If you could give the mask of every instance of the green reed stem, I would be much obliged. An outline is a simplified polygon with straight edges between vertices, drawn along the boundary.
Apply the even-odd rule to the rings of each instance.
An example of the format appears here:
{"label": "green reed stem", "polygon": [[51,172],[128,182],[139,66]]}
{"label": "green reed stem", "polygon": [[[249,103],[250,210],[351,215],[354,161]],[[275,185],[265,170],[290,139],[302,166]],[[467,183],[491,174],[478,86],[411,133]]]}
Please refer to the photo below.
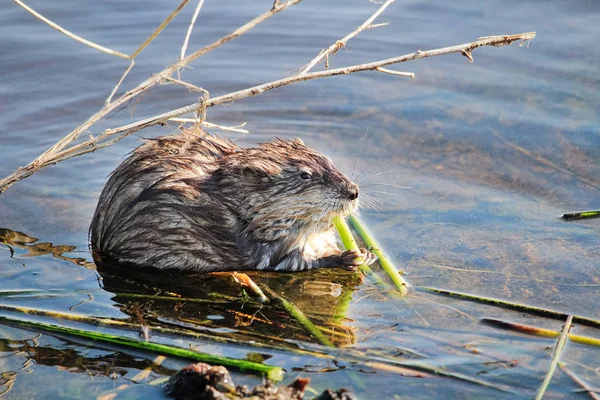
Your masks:
{"label": "green reed stem", "polygon": [[591,211],[586,211],[573,213],[569,213],[563,214],[561,218],[568,221],[575,220],[594,218],[596,218],[600,217],[600,210],[595,210]]}
{"label": "green reed stem", "polygon": [[26,321],[10,317],[0,316],[0,322],[30,330],[43,330],[52,333],[56,333],[116,344],[121,346],[188,359],[200,362],[204,362],[236,368],[240,370],[255,373],[266,374],[269,379],[279,381],[283,379],[284,372],[280,367],[267,365],[248,361],[219,356],[212,355],[172,346],[161,344],[148,342],[136,339],[109,334],[59,326],[40,322]]}
{"label": "green reed stem", "polygon": [[[348,250],[358,250],[359,248],[353,236],[351,231],[346,222],[343,218],[337,216],[333,218],[333,222],[339,234],[345,249]],[[375,283],[383,286],[387,289],[390,286],[376,273],[366,264],[359,265],[359,270],[367,277]]]}
{"label": "green reed stem", "polygon": [[292,303],[287,300],[274,291],[269,287],[263,284],[260,284],[261,289],[272,299],[277,300],[288,313],[291,316],[301,324],[305,329],[309,333],[319,341],[323,345],[330,347],[336,347],[311,320],[298,308]]}
{"label": "green reed stem", "polygon": [[407,295],[409,286],[408,282],[402,277],[398,270],[385,255],[381,248],[363,223],[354,215],[349,215],[349,221],[362,239],[365,244],[369,249],[372,252],[378,257],[378,261],[383,270],[386,272],[402,296]]}

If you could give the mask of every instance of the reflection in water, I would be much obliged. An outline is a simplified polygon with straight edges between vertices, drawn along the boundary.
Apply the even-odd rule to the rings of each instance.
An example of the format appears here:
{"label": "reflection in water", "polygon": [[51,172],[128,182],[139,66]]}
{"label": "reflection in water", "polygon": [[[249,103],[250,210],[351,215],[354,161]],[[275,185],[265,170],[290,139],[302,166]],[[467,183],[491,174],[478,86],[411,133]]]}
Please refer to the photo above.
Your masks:
{"label": "reflection in water", "polygon": [[[250,339],[265,344],[277,344],[283,347],[296,347],[293,342],[315,343],[315,339],[275,301],[263,305],[241,288],[230,274],[221,273],[207,274],[186,274],[156,270],[135,269],[97,263],[99,272],[103,279],[103,289],[115,294],[114,300],[123,305],[120,310],[130,315],[140,313],[142,318],[150,322],[211,332],[215,335],[245,341]],[[338,346],[346,346],[355,343],[356,339],[352,327],[344,326],[345,315],[358,281],[354,274],[341,271],[318,270],[301,273],[273,273],[252,271],[247,273],[257,284],[268,286],[294,304]]]}
{"label": "reflection in water", "polygon": [[0,359],[7,356],[14,356],[20,359],[21,364],[13,366],[13,370],[4,369],[0,374],[0,397],[4,393],[8,393],[19,378],[20,374],[29,374],[34,366],[50,366],[62,371],[86,374],[89,377],[105,377],[113,379],[131,374],[130,369],[137,370],[145,370],[163,376],[173,375],[176,371],[157,364],[153,361],[119,352],[98,350],[92,351],[88,348],[75,345],[67,348],[59,348],[60,346],[40,346],[36,338],[25,340],[0,339]]}
{"label": "reflection in water", "polygon": [[63,255],[76,250],[76,246],[64,245],[54,245],[48,242],[44,242],[38,243],[38,239],[21,232],[15,231],[5,228],[0,228],[0,242],[9,248],[12,258],[14,255],[14,247],[26,250],[27,252],[23,257],[30,257],[48,255],[85,267],[87,269],[95,269],[94,263],[88,261],[84,258],[76,258]]}
{"label": "reflection in water", "polygon": [[[298,341],[308,343],[315,342],[298,321],[288,315],[284,309],[276,303],[261,304],[243,290],[228,273],[199,274],[184,274],[180,271],[174,272],[113,265],[101,262],[96,256],[96,265],[83,258],[74,258],[63,255],[76,250],[75,246],[46,243],[24,233],[2,228],[0,232],[0,239],[14,254],[14,248],[27,250],[26,257],[49,255],[89,269],[96,269],[100,275],[102,289],[115,295],[114,300],[120,304],[120,310],[138,322],[142,320],[152,323],[205,331],[209,331],[216,336],[245,341],[251,338],[257,342],[272,343],[276,342],[283,347],[297,347],[291,342]],[[343,324],[352,294],[359,282],[355,274],[340,270],[318,270],[301,273],[288,274],[251,271],[247,273],[256,283],[266,285],[300,308],[337,346],[347,346],[356,342],[353,328]]]}

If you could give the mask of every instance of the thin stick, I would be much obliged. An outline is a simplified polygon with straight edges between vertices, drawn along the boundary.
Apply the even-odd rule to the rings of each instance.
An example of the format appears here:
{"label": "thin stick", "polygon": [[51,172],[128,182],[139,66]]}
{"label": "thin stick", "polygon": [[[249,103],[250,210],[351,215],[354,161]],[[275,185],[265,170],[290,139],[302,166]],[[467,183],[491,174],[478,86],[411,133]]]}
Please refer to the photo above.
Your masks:
{"label": "thin stick", "polygon": [[12,0],[17,4],[30,13],[56,30],[64,34],[74,40],[84,44],[95,49],[111,55],[126,59],[132,59],[129,55],[119,52],[97,44],[81,37],[71,32],[57,24],[48,19],[31,8],[24,3],[20,0]]}
{"label": "thin stick", "polygon": [[123,137],[147,127],[162,123],[171,118],[177,117],[198,110],[201,106],[210,107],[257,95],[269,90],[297,82],[372,70],[389,65],[417,59],[430,57],[453,53],[471,53],[474,49],[484,46],[492,46],[497,47],[511,44],[516,41],[529,41],[536,37],[534,32],[513,35],[493,36],[460,45],[425,51],[419,51],[401,56],[378,61],[341,68],[288,77],[199,102],[120,127],[106,130],[99,136],[74,147],[61,153],[64,148],[92,125],[112,111],[138,94],[150,88],[177,70],[196,58],[233,39],[265,19],[293,4],[297,3],[301,0],[291,0],[285,3],[277,3],[274,8],[223,38],[190,55],[143,82],[134,89],[127,92],[109,106],[105,107],[25,167],[18,169],[10,175],[0,181],[0,193],[14,183],[31,175],[46,166],[57,162],[61,159],[67,159],[94,151],[98,148],[96,142],[117,134]]}
{"label": "thin stick", "polygon": [[191,90],[204,93],[208,93],[208,91],[207,91],[201,87],[192,84],[172,77],[165,77],[164,80],[178,84]]}
{"label": "thin stick", "polygon": [[[246,122],[236,126],[225,126],[212,123],[206,121],[202,121],[201,125],[208,128],[218,129],[223,131],[230,132],[245,134],[249,134],[249,131],[241,128],[247,124]],[[187,123],[193,123],[191,124],[198,122],[194,119],[188,118],[173,118],[169,121]]]}
{"label": "thin stick", "polygon": [[198,4],[195,10],[193,15],[189,26],[182,46],[180,56],[180,60],[184,59],[186,50],[188,46],[189,39],[191,35],[194,26],[200,11],[204,3],[204,0],[199,0]]}
{"label": "thin stick", "polygon": [[387,0],[374,14],[352,32],[333,44],[328,49],[320,51],[319,55],[309,62],[296,76],[303,75],[310,71],[313,67],[324,59],[334,54],[342,48],[345,47],[347,42],[364,30],[376,27],[371,25],[374,20],[395,0]]}
{"label": "thin stick", "polygon": [[[496,46],[506,45],[518,40],[530,40],[535,37],[535,33],[531,32],[525,34],[497,36],[460,45],[425,51],[419,51],[401,56],[364,64],[353,65],[341,68],[292,76],[277,80],[209,99],[206,102],[206,107],[230,103],[243,98],[252,97],[277,88],[298,82],[323,78],[332,76],[343,75],[364,71],[375,70],[380,67],[412,60],[454,53],[461,53],[467,49],[473,49],[484,46]],[[126,132],[130,134],[129,130],[137,131],[140,126],[144,127],[154,125],[175,117],[195,111],[201,106],[201,101],[174,110],[119,127],[105,130],[103,135],[111,136],[120,133]]]}
{"label": "thin stick", "polygon": [[561,218],[567,221],[577,220],[581,219],[598,218],[600,217],[600,210],[595,210],[591,211],[587,211],[571,213],[566,213],[561,216]]}
{"label": "thin stick", "polygon": [[170,22],[181,10],[190,0],[183,0],[177,8],[168,16],[150,36],[139,46],[137,50],[132,53],[131,58],[134,59],[140,54],[142,50],[158,36]]}
{"label": "thin stick", "polygon": [[[284,3],[279,3],[274,7],[238,28],[224,37],[200,49],[176,63],[153,75],[109,104],[105,104],[104,107],[91,116],[84,122],[31,162],[27,166],[19,168],[14,172],[0,181],[0,194],[7,188],[16,182],[28,177],[44,167],[85,153],[80,154],[76,152],[72,154],[65,153],[57,154],[93,125],[120,107],[126,104],[136,96],[151,88],[176,71],[184,67],[192,61],[202,56],[245,33],[264,21],[291,6],[300,2],[302,0],[290,0]],[[122,137],[105,144],[96,145],[96,140],[91,141],[87,154],[100,148],[107,147],[119,141]]]}
{"label": "thin stick", "polygon": [[129,66],[127,68],[113,89],[110,94],[105,101],[105,106],[109,106],[112,99],[114,95],[122,83],[133,67],[135,63],[134,59],[131,59]]}
{"label": "thin stick", "polygon": [[409,283],[402,277],[395,266],[388,259],[376,241],[367,229],[365,225],[354,215],[350,215],[349,220],[352,225],[356,230],[368,248],[378,257],[378,261],[380,265],[394,283],[396,287],[402,296],[408,295]]}
{"label": "thin stick", "polygon": [[543,397],[547,389],[555,371],[559,361],[570,330],[573,319],[573,315],[569,315],[566,321],[561,334],[558,340],[552,356],[551,363],[545,378],[540,387],[536,395],[535,400],[541,400]]}
{"label": "thin stick", "polygon": [[415,74],[411,72],[405,72],[397,71],[380,67],[379,67],[375,69],[379,72],[390,74],[394,75],[401,76],[409,77],[413,79],[415,78]]}

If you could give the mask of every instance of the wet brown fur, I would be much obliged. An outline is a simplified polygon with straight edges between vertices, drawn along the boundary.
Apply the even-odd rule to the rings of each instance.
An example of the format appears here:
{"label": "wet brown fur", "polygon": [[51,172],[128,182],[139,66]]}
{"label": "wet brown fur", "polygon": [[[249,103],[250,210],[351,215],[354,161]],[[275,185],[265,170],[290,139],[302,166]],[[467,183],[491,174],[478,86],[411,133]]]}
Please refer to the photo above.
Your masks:
{"label": "wet brown fur", "polygon": [[111,175],[102,192],[90,229],[91,246],[94,250],[118,262],[143,267],[205,271],[255,269],[292,271],[337,266],[353,270],[357,264],[355,258],[365,252],[340,252],[335,243],[331,221],[334,215],[346,215],[357,207],[358,187],[334,167],[330,159],[307,147],[299,140],[289,141],[277,140],[250,148],[243,148],[226,139],[188,134],[150,139],[135,150]]}

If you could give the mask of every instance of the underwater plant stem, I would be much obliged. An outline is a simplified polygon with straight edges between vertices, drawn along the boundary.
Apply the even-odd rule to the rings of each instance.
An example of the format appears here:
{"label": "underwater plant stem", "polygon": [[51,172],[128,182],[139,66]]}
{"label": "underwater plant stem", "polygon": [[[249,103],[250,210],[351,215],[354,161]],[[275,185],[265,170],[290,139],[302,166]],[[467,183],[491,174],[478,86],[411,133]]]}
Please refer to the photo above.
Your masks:
{"label": "underwater plant stem", "polygon": [[359,218],[354,215],[350,215],[348,219],[351,224],[356,230],[358,234],[370,251],[378,257],[378,261],[380,265],[390,278],[402,296],[407,295],[409,286],[408,282],[401,275],[396,268],[385,255],[379,245]]}
{"label": "underwater plant stem", "polygon": [[569,315],[566,320],[561,334],[558,340],[552,356],[551,363],[545,378],[540,387],[536,395],[535,400],[540,400],[542,399],[547,388],[553,376],[559,361],[566,342],[571,325],[573,320],[573,316]]}
{"label": "underwater plant stem", "polygon": [[35,331],[40,330],[63,335],[73,336],[115,344],[126,347],[188,359],[200,362],[205,362],[217,365],[222,365],[238,369],[243,371],[264,374],[270,379],[278,381],[283,379],[284,372],[280,367],[267,365],[244,360],[240,360],[226,357],[212,355],[191,350],[172,346],[144,341],[137,339],[109,334],[59,326],[40,322],[26,321],[14,318],[4,316],[0,316],[0,322],[26,329]]}
{"label": "underwater plant stem", "polygon": [[277,300],[288,313],[291,316],[299,322],[305,329],[308,332],[319,341],[322,345],[330,347],[336,347],[307,316],[298,308],[292,303],[281,296],[266,285],[260,284],[261,289],[272,299]]}
{"label": "underwater plant stem", "polygon": [[[566,319],[569,315],[558,311],[531,306],[519,303],[510,302],[502,300],[452,291],[429,287],[419,286],[417,289],[428,292],[458,298],[464,300],[472,301],[525,312],[549,318],[562,320]],[[573,321],[580,324],[598,328],[600,328],[600,320],[596,320],[591,318],[573,315]]]}

